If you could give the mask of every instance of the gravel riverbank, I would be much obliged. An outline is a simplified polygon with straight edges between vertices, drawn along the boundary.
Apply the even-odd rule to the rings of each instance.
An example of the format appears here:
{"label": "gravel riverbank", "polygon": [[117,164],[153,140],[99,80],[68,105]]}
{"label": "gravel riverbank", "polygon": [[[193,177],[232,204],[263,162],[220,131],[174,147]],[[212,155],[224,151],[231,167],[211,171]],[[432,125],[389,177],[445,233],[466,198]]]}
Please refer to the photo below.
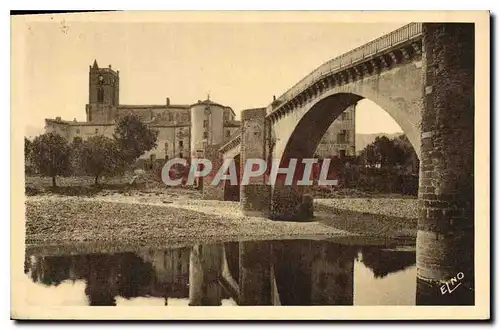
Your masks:
{"label": "gravel riverbank", "polygon": [[[226,202],[226,206],[218,204],[216,213],[214,206],[201,207],[205,212],[194,211],[195,207],[187,201],[185,206],[144,204],[123,201],[119,202],[68,197],[60,198],[55,197],[45,198],[36,198],[26,200],[26,244],[60,244],[90,242],[100,242],[149,244],[153,242],[184,241],[202,242],[206,239],[228,240],[241,239],[271,239],[285,237],[316,235],[335,236],[349,235],[347,232],[315,222],[303,223],[283,222],[254,217],[244,217],[236,212],[234,203]],[[210,207],[215,211],[207,211]]]}
{"label": "gravel riverbank", "polygon": [[255,217],[246,217],[241,215],[238,202],[211,201],[197,199],[195,195],[177,191],[161,192],[135,192],[129,193],[103,192],[91,197],[77,197],[48,194],[26,197],[26,243],[31,245],[93,243],[140,244],[193,242],[252,239],[273,239],[310,236],[343,237],[354,236],[364,236],[386,238],[414,238],[416,234],[417,199],[356,198],[326,199],[315,200],[315,218],[313,222],[283,222]]}
{"label": "gravel riverbank", "polygon": [[417,231],[418,207],[418,199],[394,199],[372,198],[367,199],[357,198],[347,198],[345,199],[323,199],[314,201],[314,208],[317,221],[326,225],[353,233],[367,236],[393,238],[398,238],[408,239],[413,241],[416,237]]}
{"label": "gravel riverbank", "polygon": [[315,206],[321,207],[321,206],[343,210],[369,214],[381,215],[397,217],[410,219],[414,219],[418,218],[418,200],[409,198],[340,198],[336,199],[314,199]]}

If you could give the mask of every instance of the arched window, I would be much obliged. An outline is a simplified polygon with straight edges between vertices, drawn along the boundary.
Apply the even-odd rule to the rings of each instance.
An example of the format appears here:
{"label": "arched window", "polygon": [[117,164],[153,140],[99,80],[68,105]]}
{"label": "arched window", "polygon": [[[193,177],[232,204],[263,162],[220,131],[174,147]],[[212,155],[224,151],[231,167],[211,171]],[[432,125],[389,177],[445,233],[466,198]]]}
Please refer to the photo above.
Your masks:
{"label": "arched window", "polygon": [[104,101],[104,91],[102,87],[100,87],[99,89],[98,87],[97,99],[98,103],[103,103]]}

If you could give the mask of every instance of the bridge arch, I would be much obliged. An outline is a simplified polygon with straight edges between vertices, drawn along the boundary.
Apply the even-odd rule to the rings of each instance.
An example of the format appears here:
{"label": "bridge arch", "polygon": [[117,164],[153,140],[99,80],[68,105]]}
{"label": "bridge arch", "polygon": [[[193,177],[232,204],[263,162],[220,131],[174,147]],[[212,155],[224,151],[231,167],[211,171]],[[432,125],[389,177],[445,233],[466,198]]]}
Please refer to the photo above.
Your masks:
{"label": "bridge arch", "polygon": [[[362,93],[354,93],[347,89],[340,91],[333,89],[325,93],[319,98],[305,106],[296,113],[289,114],[290,118],[282,118],[272,124],[272,138],[275,142],[271,151],[272,157],[285,165],[290,158],[312,158],[320,141],[331,125],[346,109],[363,99],[377,100],[379,105],[395,120],[409,138],[418,156],[420,147],[420,127],[415,125],[412,121],[421,119],[407,115],[412,112],[407,110],[412,106],[407,104],[401,106],[405,99],[394,102],[391,98],[385,98],[377,95],[376,91],[370,88],[363,88]],[[293,218],[307,218],[311,215],[301,214],[301,207],[304,202],[303,195],[307,188],[300,186],[285,186],[278,180],[272,190],[271,213],[273,217],[285,220]],[[419,108],[416,112],[419,115]]]}
{"label": "bridge arch", "polygon": [[[330,93],[316,102],[310,105],[289,134],[278,131],[280,127],[276,127],[274,138],[281,140],[276,145],[276,150],[272,155],[278,159],[282,159],[284,156],[295,157],[313,157],[316,148],[321,139],[333,122],[349,107],[364,99],[372,99],[362,95],[341,92],[343,93]],[[393,118],[407,136],[411,137],[410,141],[418,156],[420,147],[420,129],[416,126],[407,117],[405,111],[399,110],[397,103],[386,102],[382,104],[376,103],[382,108]]]}
{"label": "bridge arch", "polygon": [[[324,64],[303,79],[268,106],[266,111],[242,111],[241,159],[267,157],[270,150],[273,158],[281,158],[285,152],[307,155],[322,130],[315,131],[316,127],[307,127],[316,105],[331,101],[340,110],[364,97],[373,101],[390,113],[405,131],[421,162],[419,182],[419,203],[420,207],[417,240],[417,304],[450,304],[449,296],[438,296],[440,282],[462,272],[468,280],[457,295],[466,304],[474,304],[474,111],[475,27],[472,23],[413,23]],[[273,198],[282,192],[274,187],[272,200],[264,177],[260,177],[249,186],[241,186],[241,204],[243,213],[267,214],[271,199],[271,217],[280,212],[293,216],[288,220],[299,220],[293,217],[296,205],[304,205],[305,200],[284,190],[281,199]],[[385,101],[398,104],[402,115],[407,116],[408,124],[401,120],[393,106]],[[329,121],[317,115],[316,124],[326,128]],[[461,258],[449,258],[459,253]],[[281,202],[273,205],[275,199]],[[311,136],[313,141],[306,141]]]}
{"label": "bridge arch", "polygon": [[[305,84],[303,88],[295,86],[291,89],[298,90],[290,96],[282,96],[267,108],[267,119],[271,134],[272,158],[276,160],[285,160],[289,158],[309,158],[313,156],[319,141],[336,118],[347,108],[363,99],[369,99],[381,107],[392,117],[405,133],[420,160],[420,149],[422,112],[424,88],[422,82],[422,59],[419,46],[412,47],[414,51],[411,56],[406,56],[408,44],[403,44],[400,52],[380,53],[377,60],[365,59],[365,63],[349,66],[325,76],[311,78],[313,82]],[[283,214],[287,214],[292,218],[304,211],[313,208],[298,209],[293,205],[304,205],[302,187],[295,189],[291,187],[280,187],[280,181],[272,188],[271,214],[275,217],[293,221]]]}

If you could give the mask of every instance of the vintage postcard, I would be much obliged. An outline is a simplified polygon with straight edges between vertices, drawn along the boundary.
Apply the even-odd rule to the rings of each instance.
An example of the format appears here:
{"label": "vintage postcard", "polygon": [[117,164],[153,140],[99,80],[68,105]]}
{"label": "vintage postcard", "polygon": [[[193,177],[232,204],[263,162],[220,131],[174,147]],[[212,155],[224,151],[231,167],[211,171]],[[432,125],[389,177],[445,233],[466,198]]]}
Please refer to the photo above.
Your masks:
{"label": "vintage postcard", "polygon": [[11,17],[12,154],[11,315],[13,319],[167,320],[178,319],[275,319],[279,320],[456,319],[490,319],[489,62],[489,11],[463,12],[299,12],[163,12],[159,11],[24,15]]}

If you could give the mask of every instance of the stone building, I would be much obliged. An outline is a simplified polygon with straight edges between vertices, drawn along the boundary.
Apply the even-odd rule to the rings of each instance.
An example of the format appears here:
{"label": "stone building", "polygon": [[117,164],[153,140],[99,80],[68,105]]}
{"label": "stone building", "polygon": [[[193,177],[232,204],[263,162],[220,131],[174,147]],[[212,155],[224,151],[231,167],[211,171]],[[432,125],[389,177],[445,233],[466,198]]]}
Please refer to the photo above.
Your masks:
{"label": "stone building", "polygon": [[104,135],[112,138],[116,122],[119,118],[128,114],[136,114],[144,123],[158,131],[157,147],[141,156],[153,160],[177,157],[186,159],[191,157],[191,151],[193,146],[203,147],[204,143],[221,143],[228,139],[234,131],[239,129],[240,122],[235,119],[235,114],[231,107],[218,104],[208,99],[194,104],[173,104],[167,97],[165,104],[126,105],[119,102],[119,72],[112,69],[111,65],[106,68],[100,68],[95,60],[93,64],[89,69],[89,102],[86,106],[86,122],[63,120],[59,117],[45,120],[45,132],[55,132],[65,137],[71,142],[76,136],[84,139],[96,135]]}
{"label": "stone building", "polygon": [[[112,137],[116,123],[119,118],[129,114],[135,114],[150,127],[158,130],[157,147],[144,154],[141,158],[155,160],[174,158],[182,158],[191,159],[204,150],[206,146],[227,142],[240,127],[241,122],[235,119],[235,113],[231,107],[216,103],[208,99],[191,104],[172,104],[169,97],[164,104],[154,104],[132,105],[120,104],[120,78],[119,71],[112,69],[111,64],[106,68],[100,68],[96,60],[89,68],[89,100],[85,107],[86,113],[86,121],[82,122],[75,119],[71,121],[63,120],[59,117],[52,119],[45,119],[45,132],[56,132],[71,141],[76,137],[85,139],[91,136],[100,135]],[[331,127],[318,147],[318,156],[325,157],[339,154],[354,155],[354,108],[347,110]]]}
{"label": "stone building", "polygon": [[333,123],[320,141],[315,154],[321,158],[328,158],[334,156],[344,157],[347,156],[355,156],[355,114],[356,104],[346,109]]}

